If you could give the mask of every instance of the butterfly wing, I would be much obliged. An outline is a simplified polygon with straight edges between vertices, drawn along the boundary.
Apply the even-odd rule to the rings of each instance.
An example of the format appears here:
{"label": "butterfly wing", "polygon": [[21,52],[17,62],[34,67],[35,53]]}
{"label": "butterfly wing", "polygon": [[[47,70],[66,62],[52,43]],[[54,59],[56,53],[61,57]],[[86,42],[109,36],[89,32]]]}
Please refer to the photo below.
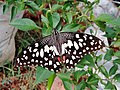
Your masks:
{"label": "butterfly wing", "polygon": [[56,55],[56,50],[55,52],[56,48],[52,45],[51,39],[51,36],[49,36],[44,38],[38,42],[36,42],[33,44],[24,49],[23,50],[20,54],[19,57],[17,57],[15,65],[18,67],[30,66],[34,65],[32,66],[41,66],[49,70],[56,72],[60,71],[62,67],[61,62],[58,61],[59,57],[60,56]]}
{"label": "butterfly wing", "polygon": [[[89,54],[94,51],[102,49],[105,45],[104,44],[100,39],[92,35],[87,34],[83,33],[79,33],[79,32],[74,33],[68,32],[70,33],[66,32],[68,33],[62,33],[62,36],[65,38],[67,38],[66,42],[64,42],[62,46],[60,47],[62,47],[64,51],[63,52],[63,57],[62,55],[64,62],[64,63],[66,67],[67,68],[71,68],[75,67],[75,66],[80,60],[84,55]],[[68,37],[71,36],[73,37]]]}

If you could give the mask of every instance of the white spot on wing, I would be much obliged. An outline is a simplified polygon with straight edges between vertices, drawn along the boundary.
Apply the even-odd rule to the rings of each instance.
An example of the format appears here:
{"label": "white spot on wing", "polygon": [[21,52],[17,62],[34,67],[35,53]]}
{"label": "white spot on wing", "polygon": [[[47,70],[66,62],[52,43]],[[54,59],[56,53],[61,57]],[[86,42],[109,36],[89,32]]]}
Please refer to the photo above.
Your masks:
{"label": "white spot on wing", "polygon": [[35,43],[35,47],[38,47],[40,45],[37,43]]}
{"label": "white spot on wing", "polygon": [[94,38],[91,36],[88,38],[91,40]]}
{"label": "white spot on wing", "polygon": [[26,56],[25,58],[27,61],[28,57],[28,56]]}
{"label": "white spot on wing", "polygon": [[45,52],[49,53],[49,49],[48,45],[45,45],[44,50]]}
{"label": "white spot on wing", "polygon": [[79,46],[82,47],[83,47],[82,43],[80,42],[79,41]]}
{"label": "white spot on wing", "polygon": [[58,67],[56,66],[58,65],[54,64],[54,68]]}
{"label": "white spot on wing", "polygon": [[75,58],[76,57],[72,55],[72,59],[74,60]]}
{"label": "white spot on wing", "polygon": [[37,50],[36,55],[37,58],[39,56],[39,52]]}
{"label": "white spot on wing", "polygon": [[24,54],[28,53],[26,52],[28,51],[23,51]]}
{"label": "white spot on wing", "polygon": [[54,46],[53,46],[55,54],[58,55],[59,55],[57,48]]}
{"label": "white spot on wing", "polygon": [[40,55],[43,59],[44,53],[43,49],[42,48],[40,51]]}
{"label": "white spot on wing", "polygon": [[61,46],[62,50],[62,54],[64,54],[67,46],[67,44],[65,43],[61,45],[62,47]]}
{"label": "white spot on wing", "polygon": [[77,35],[76,33],[76,38],[80,38],[78,33]]}
{"label": "white spot on wing", "polygon": [[17,60],[18,64],[20,61],[18,57]]}
{"label": "white spot on wing", "polygon": [[35,52],[39,49],[36,48],[32,51]]}
{"label": "white spot on wing", "polygon": [[77,51],[79,48],[78,44],[74,41],[74,46]]}
{"label": "white spot on wing", "polygon": [[78,41],[83,42],[83,39],[78,39]]}
{"label": "white spot on wing", "polygon": [[67,58],[66,63],[69,63],[69,59],[68,60]]}
{"label": "white spot on wing", "polygon": [[34,59],[31,59],[31,62],[34,62]]}
{"label": "white spot on wing", "polygon": [[71,40],[68,40],[68,44],[69,48],[72,48],[70,47],[74,45],[73,44]]}
{"label": "white spot on wing", "polygon": [[50,59],[49,61],[49,65],[52,65],[52,61]]}
{"label": "white spot on wing", "polygon": [[94,43],[92,42],[89,43],[92,45],[94,45]]}
{"label": "white spot on wing", "polygon": [[73,62],[74,61],[70,60],[70,64],[73,64]]}

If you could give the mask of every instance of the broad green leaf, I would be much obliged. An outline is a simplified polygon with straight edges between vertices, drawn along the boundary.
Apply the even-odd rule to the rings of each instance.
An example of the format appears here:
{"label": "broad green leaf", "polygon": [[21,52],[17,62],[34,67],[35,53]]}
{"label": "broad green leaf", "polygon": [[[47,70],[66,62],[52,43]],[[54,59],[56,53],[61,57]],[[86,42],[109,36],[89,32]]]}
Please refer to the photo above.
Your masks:
{"label": "broad green leaf", "polygon": [[114,47],[120,47],[120,40],[119,38],[116,42],[115,40]]}
{"label": "broad green leaf", "polygon": [[114,19],[113,18],[111,15],[106,14],[102,14],[95,19],[97,21],[108,22]]}
{"label": "broad green leaf", "polygon": [[62,5],[56,4],[55,3],[52,7],[52,11],[55,11],[62,8]]}
{"label": "broad green leaf", "polygon": [[53,27],[53,28],[57,28],[56,27],[60,21],[60,17],[59,13],[56,12],[52,14]]}
{"label": "broad green leaf", "polygon": [[49,25],[52,29],[53,27],[53,22],[52,15],[50,11],[47,11],[46,16],[49,22]]}
{"label": "broad green leaf", "polygon": [[90,62],[88,66],[94,67],[95,65],[93,58],[89,53],[88,55],[84,56],[84,59],[89,62]]}
{"label": "broad green leaf", "polygon": [[67,24],[63,27],[62,32],[74,32],[80,29],[81,25],[80,24],[76,24],[74,23],[72,24]]}
{"label": "broad green leaf", "polygon": [[3,14],[5,14],[8,10],[8,5],[6,4],[4,5],[3,6]]}
{"label": "broad green leaf", "polygon": [[35,3],[32,1],[28,1],[24,3],[26,3],[26,5],[30,6],[33,10],[37,10],[38,12],[39,8],[36,3]]}
{"label": "broad green leaf", "polygon": [[38,66],[37,68],[36,75],[35,85],[42,82],[47,79],[52,75],[55,73],[48,70]]}
{"label": "broad green leaf", "polygon": [[75,86],[75,90],[84,90],[86,86],[86,84],[84,80],[82,80],[79,84]]}
{"label": "broad green leaf", "polygon": [[34,23],[35,22],[27,18],[22,18],[24,19],[16,19],[11,22],[10,25],[14,26],[19,29],[25,31],[37,29],[40,29],[40,27],[39,27]]}
{"label": "broad green leaf", "polygon": [[116,59],[112,62],[115,64],[120,64],[120,59]]}
{"label": "broad green leaf", "polygon": [[65,90],[72,90],[72,84],[70,82],[66,81],[63,80],[63,83]]}
{"label": "broad green leaf", "polygon": [[114,53],[114,57],[115,56],[120,58],[120,51],[118,51]]}
{"label": "broad green leaf", "polygon": [[42,30],[42,34],[43,36],[47,36],[51,34],[53,29],[50,27],[46,28],[48,27],[43,27]]}
{"label": "broad green leaf", "polygon": [[54,74],[49,77],[48,79],[47,90],[51,90],[51,87],[53,83],[56,76],[55,72]]}
{"label": "broad green leaf", "polygon": [[118,67],[115,63],[115,65],[113,65],[109,71],[109,74],[110,76],[115,74],[118,69]]}
{"label": "broad green leaf", "polygon": [[119,27],[120,25],[120,18],[116,18],[118,19],[113,19],[107,22],[108,24],[115,25]]}
{"label": "broad green leaf", "polygon": [[107,34],[103,35],[109,38],[113,38],[117,35],[113,28],[107,27],[105,29],[106,33]]}
{"label": "broad green leaf", "polygon": [[90,85],[89,89],[90,87],[90,90],[97,90],[97,89],[94,85]]}
{"label": "broad green leaf", "polygon": [[114,89],[114,85],[109,81],[108,81],[106,86],[105,84],[105,89],[115,90]]}
{"label": "broad green leaf", "polygon": [[109,76],[107,71],[105,67],[104,66],[100,66],[102,67],[99,67],[99,69],[103,75],[107,77],[108,79],[108,75]]}
{"label": "broad green leaf", "polygon": [[105,53],[104,59],[109,61],[110,60],[111,60],[113,55],[113,51],[114,50],[110,49],[108,51],[107,49],[106,55]]}
{"label": "broad green leaf", "polygon": [[49,22],[47,18],[45,16],[41,15],[42,21],[47,27],[49,26]]}
{"label": "broad green leaf", "polygon": [[68,22],[69,23],[73,22],[72,21],[72,12],[68,12],[66,13]]}
{"label": "broad green leaf", "polygon": [[102,60],[103,55],[102,54],[98,56],[96,56],[96,62],[98,62]]}
{"label": "broad green leaf", "polygon": [[65,81],[70,81],[70,73],[68,72],[66,73],[60,73],[56,75],[62,80]]}
{"label": "broad green leaf", "polygon": [[15,17],[17,13],[17,9],[14,5],[11,10],[11,16],[10,21],[12,21]]}
{"label": "broad green leaf", "polygon": [[99,80],[98,78],[94,77],[94,75],[92,75],[88,78],[87,83],[87,84],[92,85],[97,85]]}
{"label": "broad green leaf", "polygon": [[105,31],[106,25],[106,23],[102,21],[95,21],[96,24],[98,24],[96,25],[100,27],[100,30]]}
{"label": "broad green leaf", "polygon": [[120,73],[116,74],[113,78],[115,78],[113,79],[120,83]]}
{"label": "broad green leaf", "polygon": [[86,74],[87,72],[83,70],[79,70],[73,73],[74,75],[74,77],[77,81],[78,82],[81,76],[87,75]]}

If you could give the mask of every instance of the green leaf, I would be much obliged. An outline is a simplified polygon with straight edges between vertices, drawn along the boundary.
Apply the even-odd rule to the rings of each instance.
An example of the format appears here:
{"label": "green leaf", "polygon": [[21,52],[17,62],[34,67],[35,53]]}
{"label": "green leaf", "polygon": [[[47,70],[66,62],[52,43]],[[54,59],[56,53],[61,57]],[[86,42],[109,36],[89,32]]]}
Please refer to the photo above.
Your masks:
{"label": "green leaf", "polygon": [[106,25],[106,23],[102,21],[95,21],[96,24],[98,24],[96,25],[100,27],[100,30],[105,31]]}
{"label": "green leaf", "polygon": [[106,36],[108,38],[115,38],[116,34],[117,35],[113,28],[107,27],[105,28],[106,34],[103,36]]}
{"label": "green leaf", "polygon": [[7,4],[3,5],[3,14],[4,14],[8,11],[8,7],[9,8]]}
{"label": "green leaf", "polygon": [[61,73],[56,75],[62,80],[65,81],[70,81],[70,73],[68,72],[66,73]]}
{"label": "green leaf", "polygon": [[74,75],[74,77],[77,81],[78,82],[81,76],[87,75],[86,74],[87,72],[83,70],[79,70],[73,73]]}
{"label": "green leaf", "polygon": [[90,85],[89,89],[90,87],[90,90],[97,90],[97,89],[94,85]]}
{"label": "green leaf", "polygon": [[51,87],[53,83],[56,76],[55,72],[54,74],[49,77],[48,79],[47,90],[51,90]]}
{"label": "green leaf", "polygon": [[84,56],[84,59],[89,62],[90,62],[88,66],[94,67],[95,65],[93,58],[89,53],[88,55]]}
{"label": "green leaf", "polygon": [[120,58],[120,51],[118,51],[114,53],[114,57],[115,56]]}
{"label": "green leaf", "polygon": [[16,19],[11,22],[10,25],[14,26],[19,29],[25,31],[36,29],[40,29],[41,28],[37,26],[32,20],[25,18],[21,19]]}
{"label": "green leaf", "polygon": [[109,76],[107,71],[105,67],[104,66],[100,66],[102,67],[99,67],[99,69],[103,75],[107,77],[108,79],[108,75]]}
{"label": "green leaf", "polygon": [[80,24],[76,24],[74,23],[72,24],[67,24],[63,27],[62,32],[74,32],[80,29],[81,25]]}
{"label": "green leaf", "polygon": [[109,74],[110,76],[115,74],[118,69],[118,66],[116,64],[112,66],[109,72]]}
{"label": "green leaf", "polygon": [[116,42],[115,40],[114,47],[120,47],[120,40],[119,38]]}
{"label": "green leaf", "polygon": [[56,12],[52,14],[53,27],[54,28],[57,26],[60,21],[60,15]]}
{"label": "green leaf", "polygon": [[55,73],[48,70],[38,66],[37,68],[36,75],[35,85],[42,82],[47,79],[52,75]]}
{"label": "green leaf", "polygon": [[105,89],[110,89],[111,90],[115,89],[115,86],[109,81],[108,81],[106,86],[105,84]]}
{"label": "green leaf", "polygon": [[43,36],[47,36],[51,34],[53,29],[50,27],[48,27],[48,28],[44,26],[42,29],[42,34]]}
{"label": "green leaf", "polygon": [[109,61],[110,60],[111,60],[113,55],[113,51],[114,50],[110,49],[108,51],[107,49],[106,55],[105,53],[104,59]]}
{"label": "green leaf", "polygon": [[111,15],[106,14],[102,14],[96,18],[95,21],[97,21],[108,22],[114,19],[113,18]]}
{"label": "green leaf", "polygon": [[79,84],[75,86],[75,90],[84,90],[86,86],[86,84],[84,80],[82,80]]}
{"label": "green leaf", "polygon": [[32,1],[28,1],[27,0],[26,5],[30,6],[33,10],[37,10],[38,12],[39,8],[36,3],[35,3]]}
{"label": "green leaf", "polygon": [[52,7],[52,11],[55,11],[62,8],[62,5],[56,4],[55,3]]}
{"label": "green leaf", "polygon": [[14,19],[17,13],[17,9],[14,5],[11,10],[11,16],[10,21],[14,20],[13,19],[13,17]]}
{"label": "green leaf", "polygon": [[98,56],[96,56],[96,62],[98,62],[102,60],[103,55],[102,54]]}
{"label": "green leaf", "polygon": [[115,25],[119,27],[120,25],[120,18],[116,18],[118,19],[112,19],[106,23],[110,24]]}
{"label": "green leaf", "polygon": [[98,78],[94,77],[94,75],[92,75],[88,78],[87,83],[87,84],[92,85],[97,85],[99,80]]}
{"label": "green leaf", "polygon": [[49,21],[45,16],[41,15],[42,21],[48,28],[49,25]]}
{"label": "green leaf", "polygon": [[64,86],[65,90],[72,90],[72,84],[71,83],[67,81],[63,81]]}
{"label": "green leaf", "polygon": [[116,59],[112,62],[115,64],[120,64],[120,59]]}
{"label": "green leaf", "polygon": [[113,78],[115,78],[113,79],[120,83],[120,73],[116,74]]}
{"label": "green leaf", "polygon": [[47,11],[46,16],[49,22],[49,25],[52,29],[53,27],[53,22],[52,15],[50,11]]}
{"label": "green leaf", "polygon": [[73,22],[72,21],[72,12],[68,12],[66,13],[68,22],[69,23]]}

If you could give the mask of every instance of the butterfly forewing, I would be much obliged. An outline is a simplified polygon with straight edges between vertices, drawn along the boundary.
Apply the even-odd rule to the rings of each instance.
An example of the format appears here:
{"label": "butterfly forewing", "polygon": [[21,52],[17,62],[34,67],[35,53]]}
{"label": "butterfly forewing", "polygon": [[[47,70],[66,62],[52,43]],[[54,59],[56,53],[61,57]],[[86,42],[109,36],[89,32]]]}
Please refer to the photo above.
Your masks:
{"label": "butterfly forewing", "polygon": [[56,72],[60,71],[62,68],[61,62],[59,62],[59,54],[58,56],[56,51],[55,51],[56,49],[54,45],[50,45],[50,43],[48,46],[49,40],[46,40],[50,38],[51,37],[46,37],[45,40],[44,38],[42,42],[42,40],[33,44],[29,46],[25,49],[24,49],[16,60],[16,64],[17,68],[19,65],[20,67],[27,66],[41,66],[49,70]]}
{"label": "butterfly forewing", "polygon": [[[56,72],[60,71],[64,66],[67,68],[71,68],[75,67],[75,66],[80,60],[83,56],[92,52],[100,49],[104,47],[105,46],[103,42],[95,36],[82,33],[76,32],[63,32],[53,35],[53,34],[49,36],[44,38],[38,42],[36,42],[33,44],[29,46],[25,49],[23,51],[16,60],[16,66],[32,66],[30,65],[37,66],[41,66],[48,69],[49,70]],[[54,36],[55,38],[55,39],[53,38]]]}
{"label": "butterfly forewing", "polygon": [[[98,50],[104,47],[105,46],[103,42],[98,38],[92,35],[87,34],[83,33],[73,33],[72,37],[73,35],[73,37],[69,39],[68,37],[67,41],[60,47],[64,48],[63,58],[65,66],[67,67],[65,68],[71,68],[75,67],[75,66],[80,60],[84,55],[89,54],[94,51]],[[66,34],[64,33],[63,33],[64,35],[63,36]]]}

